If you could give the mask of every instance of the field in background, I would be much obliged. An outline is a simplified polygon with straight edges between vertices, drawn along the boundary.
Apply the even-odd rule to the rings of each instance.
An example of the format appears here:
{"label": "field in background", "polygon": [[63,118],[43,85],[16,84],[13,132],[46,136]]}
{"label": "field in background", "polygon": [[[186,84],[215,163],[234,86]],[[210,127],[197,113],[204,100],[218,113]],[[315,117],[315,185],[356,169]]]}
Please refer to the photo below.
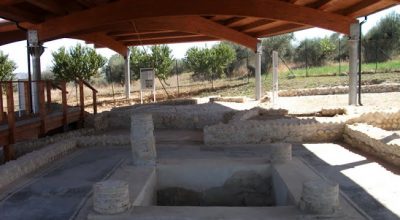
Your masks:
{"label": "field in background", "polygon": [[[194,81],[191,77],[191,73],[183,73],[178,76],[174,75],[166,80],[165,91],[158,80],[156,80],[157,94],[157,100],[164,100],[169,98],[200,97],[216,95],[227,96],[245,96],[254,98],[255,80],[253,77],[239,77],[218,79],[213,82],[209,81]],[[309,77],[305,77],[305,69],[298,69],[294,71],[295,78],[289,78],[284,66],[280,66],[279,81],[279,90],[291,89],[312,88],[319,87],[344,86],[348,85],[348,78],[347,74],[332,74],[338,69],[337,64],[332,64],[327,66],[309,69]],[[99,111],[107,110],[113,107],[123,106],[129,104],[140,102],[139,81],[133,81],[131,89],[132,89],[131,100],[126,100],[124,93],[124,86],[120,84],[94,85],[98,92],[97,96],[99,105]],[[362,80],[363,84],[400,83],[400,59],[383,63],[378,63],[378,70],[375,75],[375,64],[367,64],[363,65],[363,69]],[[74,82],[67,85],[67,96],[69,105],[74,106],[78,105],[79,97],[76,93],[76,88]],[[271,90],[272,78],[272,74],[266,74],[262,76],[264,93]],[[92,91],[84,87],[86,110],[91,112],[92,96]],[[58,90],[52,90],[52,102],[61,103],[61,92]],[[348,68],[346,63],[342,63],[343,72],[347,71]],[[150,101],[151,95],[148,91],[145,94],[147,98],[146,102]],[[15,109],[18,110],[18,100],[15,100]],[[3,94],[3,100],[7,99]],[[179,94],[178,91],[178,83],[179,85]]]}
{"label": "field in background", "polygon": [[[287,68],[283,68],[284,74],[288,75],[292,73],[293,74],[298,77],[306,77],[307,75],[310,77],[314,76],[333,75],[340,75],[348,73],[349,66],[348,62],[343,62],[341,63],[334,63],[330,64],[320,67],[312,67],[307,70],[304,68],[292,69],[291,73]],[[386,62],[378,63],[370,63],[362,64],[362,71],[365,73],[384,73],[396,71],[400,71],[400,59],[395,60],[391,60]]]}

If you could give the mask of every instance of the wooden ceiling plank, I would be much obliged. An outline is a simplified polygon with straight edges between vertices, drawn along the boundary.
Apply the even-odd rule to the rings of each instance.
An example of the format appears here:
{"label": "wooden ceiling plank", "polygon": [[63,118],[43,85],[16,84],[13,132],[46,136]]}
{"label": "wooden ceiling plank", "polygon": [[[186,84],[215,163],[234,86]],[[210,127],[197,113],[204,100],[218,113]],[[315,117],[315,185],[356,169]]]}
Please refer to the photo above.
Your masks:
{"label": "wooden ceiling plank", "polygon": [[311,27],[302,25],[288,23],[288,24],[283,25],[272,28],[255,33],[253,34],[257,36],[268,37],[273,36],[281,34],[289,32],[287,30],[291,30],[290,32],[306,29]]}
{"label": "wooden ceiling plank", "polygon": [[201,37],[188,37],[173,39],[155,40],[134,41],[124,43],[127,46],[132,46],[149,45],[166,44],[183,43],[190,42],[209,41],[215,41],[219,39],[203,36]]}
{"label": "wooden ceiling plank", "polygon": [[1,0],[0,2],[0,6],[7,6],[16,4],[26,1],[24,0]]}
{"label": "wooden ceiling plank", "polygon": [[148,30],[150,31],[146,31],[138,33],[134,33],[131,31],[111,31],[106,34],[112,37],[117,37],[132,36],[136,36],[140,34],[151,34],[168,33],[172,33],[175,31],[167,30]]}
{"label": "wooden ceiling plank", "polygon": [[5,7],[1,7],[0,10],[0,16],[3,18],[14,21],[22,22],[27,21],[36,23],[37,22],[41,21],[41,20],[40,16],[25,10],[21,9],[17,7],[11,6],[7,6]]}
{"label": "wooden ceiling plank", "polygon": [[186,37],[184,38],[198,37],[203,36],[205,35],[187,33],[183,33],[175,32],[176,33],[171,32],[173,33],[161,34],[142,34],[134,36],[130,36],[120,37],[116,38],[117,41],[125,42],[129,42],[137,40],[139,41],[146,40],[156,40],[161,39],[159,40],[168,39],[176,39]]}
{"label": "wooden ceiling plank", "polygon": [[25,0],[28,2],[33,5],[42,9],[50,12],[57,15],[64,15],[68,12],[59,4],[58,4],[52,0]]}
{"label": "wooden ceiling plank", "polygon": [[[138,1],[134,3],[128,0],[121,0],[90,9],[74,13],[70,15],[55,18],[45,22],[40,26],[43,31],[45,38],[58,35],[64,35],[75,31],[82,30],[101,24],[106,24],[111,22],[128,20],[143,17],[186,15],[211,15],[215,14],[224,15],[231,15],[247,17],[251,17],[268,18],[323,28],[343,33],[348,33],[350,24],[355,21],[354,19],[342,16],[284,2],[272,0],[249,0],[245,1],[239,0],[231,0],[229,5],[222,1],[206,0],[165,0],[160,3],[156,0]],[[159,5],[155,9],[154,5]],[[163,9],[168,8],[168,10]]]}
{"label": "wooden ceiling plank", "polygon": [[149,18],[138,19],[134,20],[134,23],[137,28],[138,32],[139,32],[146,28],[154,30],[155,29],[166,29],[187,32],[189,33],[206,35],[214,38],[218,38],[229,41],[234,42],[255,50],[257,43],[257,39],[245,34],[224,26],[199,16],[185,16],[184,18],[180,17],[171,17]]}
{"label": "wooden ceiling plank", "polygon": [[358,17],[361,13],[362,15],[362,11],[368,11],[372,9],[370,8],[385,8],[390,6],[394,4],[394,2],[392,1],[371,0],[364,0],[362,1],[357,3],[351,6],[341,10],[335,11],[335,13],[337,13],[352,17]]}

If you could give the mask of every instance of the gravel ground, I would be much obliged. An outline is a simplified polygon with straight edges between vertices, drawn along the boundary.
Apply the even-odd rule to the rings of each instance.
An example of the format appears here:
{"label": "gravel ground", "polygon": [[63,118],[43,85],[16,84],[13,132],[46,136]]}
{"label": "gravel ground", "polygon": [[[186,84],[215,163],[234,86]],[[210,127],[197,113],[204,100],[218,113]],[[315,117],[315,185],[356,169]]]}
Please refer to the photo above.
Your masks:
{"label": "gravel ground", "polygon": [[[348,95],[342,94],[338,95],[328,95],[312,96],[290,97],[280,97],[277,107],[288,109],[290,113],[306,113],[316,111],[318,111],[323,108],[336,108],[343,107],[348,108]],[[370,93],[362,95],[362,102],[363,106],[356,109],[359,111],[388,110],[400,110],[400,92],[395,92],[391,93]],[[265,106],[271,107],[272,105],[270,103]]]}

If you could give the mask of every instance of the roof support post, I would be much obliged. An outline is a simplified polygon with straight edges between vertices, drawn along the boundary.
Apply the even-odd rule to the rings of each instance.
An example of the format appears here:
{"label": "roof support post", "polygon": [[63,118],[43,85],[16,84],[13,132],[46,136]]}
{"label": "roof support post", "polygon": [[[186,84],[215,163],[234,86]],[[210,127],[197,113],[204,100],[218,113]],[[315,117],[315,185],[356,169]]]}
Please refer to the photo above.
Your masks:
{"label": "roof support post", "polygon": [[131,90],[130,79],[130,50],[128,47],[126,54],[124,58],[125,62],[125,81],[124,79],[125,85],[125,95],[127,99],[130,99]]}
{"label": "roof support post", "polygon": [[261,74],[261,67],[262,49],[262,45],[260,40],[257,44],[256,56],[255,63],[256,61],[255,68],[255,96],[256,100],[260,100],[261,98],[262,91]]}
{"label": "roof support post", "polygon": [[359,57],[358,57],[360,29],[359,26],[360,25],[357,21],[356,23],[351,24],[350,29],[349,51],[349,105],[357,105],[357,95],[358,75]]}
{"label": "roof support post", "polygon": [[40,43],[36,46],[31,46],[30,49],[30,53],[32,57],[32,91],[31,89],[32,95],[32,104],[34,114],[39,112],[39,95],[38,84],[41,79],[41,62],[40,58],[43,52],[44,52],[44,48]]}

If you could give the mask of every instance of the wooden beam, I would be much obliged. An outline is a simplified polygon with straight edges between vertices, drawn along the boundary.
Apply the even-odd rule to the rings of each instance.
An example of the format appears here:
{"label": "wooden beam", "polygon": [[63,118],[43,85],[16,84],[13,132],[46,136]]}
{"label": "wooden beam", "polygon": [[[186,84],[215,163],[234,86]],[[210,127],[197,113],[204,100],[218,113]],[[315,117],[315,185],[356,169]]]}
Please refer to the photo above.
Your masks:
{"label": "wooden beam", "polygon": [[168,33],[172,33],[176,31],[166,30],[152,30],[154,31],[148,30],[150,31],[146,31],[138,33],[130,31],[111,31],[106,34],[112,37],[118,37],[131,36],[135,36],[143,34],[155,34]]}
{"label": "wooden beam", "polygon": [[269,37],[278,35],[283,34],[288,32],[292,32],[301,30],[306,29],[311,27],[302,25],[288,23],[276,27],[270,28],[253,34],[255,35],[265,37]]}
{"label": "wooden beam", "polygon": [[133,35],[118,37],[115,39],[118,41],[127,42],[137,40],[147,40],[166,39],[170,39],[186,37],[194,37],[203,36],[201,35],[188,33],[178,32],[168,32],[166,33],[145,34]]}
{"label": "wooden beam", "polygon": [[104,34],[100,33],[95,33],[91,34],[86,34],[82,35],[74,36],[74,38],[90,42],[100,45],[106,46],[107,47],[122,55],[126,54],[127,49],[124,45],[110,37]]}
{"label": "wooden beam", "polygon": [[130,0],[120,0],[103,5],[90,9],[73,13],[69,15],[48,20],[40,25],[41,32],[44,39],[67,35],[74,32],[94,27],[99,25],[139,18],[169,16],[208,15],[228,15],[242,17],[256,17],[277,20],[281,20],[299,24],[318,27],[342,33],[348,34],[350,24],[354,22],[354,19],[332,13],[293,4],[281,1],[271,0],[230,0],[228,5],[225,1],[205,0],[166,0],[162,1],[156,0],[137,1],[133,2]]}
{"label": "wooden beam", "polygon": [[213,38],[230,41],[235,43],[240,44],[254,50],[256,49],[257,39],[250,36],[242,33],[209,20],[199,16],[188,16],[182,17],[176,16],[178,17],[169,17],[149,18],[137,19],[133,21],[135,26],[137,30],[156,29],[172,29],[177,31],[181,31],[196,34],[205,35]]}
{"label": "wooden beam", "polygon": [[162,44],[169,44],[180,43],[193,42],[212,41],[216,41],[220,40],[215,38],[204,36],[202,37],[187,37],[172,39],[166,39],[150,40],[136,41],[126,42],[125,45],[128,46],[151,45]]}
{"label": "wooden beam", "polygon": [[386,8],[395,4],[393,1],[372,0],[364,0],[359,2],[358,2],[350,7],[348,7],[345,9],[335,11],[335,13],[342,14],[351,17],[358,17],[366,12],[371,10],[371,8],[382,8],[382,9]]}

